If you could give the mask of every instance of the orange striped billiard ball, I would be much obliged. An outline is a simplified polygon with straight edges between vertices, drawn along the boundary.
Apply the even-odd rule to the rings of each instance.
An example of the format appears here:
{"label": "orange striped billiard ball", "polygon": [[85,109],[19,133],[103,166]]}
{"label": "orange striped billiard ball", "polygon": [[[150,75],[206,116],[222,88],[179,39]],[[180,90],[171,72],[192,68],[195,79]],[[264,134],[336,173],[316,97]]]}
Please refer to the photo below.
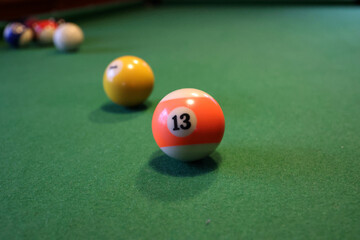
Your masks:
{"label": "orange striped billiard ball", "polygon": [[207,156],[213,152],[221,142],[224,133],[225,125],[224,115],[220,106],[213,97],[203,91],[189,88],[175,90],[164,97],[157,106],[154,112],[152,120],[152,130],[155,141],[163,152],[170,157],[183,161],[192,161],[201,159]]}

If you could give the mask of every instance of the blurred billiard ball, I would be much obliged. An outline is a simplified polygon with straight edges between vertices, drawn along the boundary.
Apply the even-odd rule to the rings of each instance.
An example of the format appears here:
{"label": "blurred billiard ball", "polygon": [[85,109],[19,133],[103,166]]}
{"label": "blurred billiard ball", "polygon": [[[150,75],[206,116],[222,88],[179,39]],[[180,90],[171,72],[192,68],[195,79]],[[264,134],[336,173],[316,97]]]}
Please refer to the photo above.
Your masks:
{"label": "blurred billiard ball", "polygon": [[152,91],[154,83],[154,75],[150,66],[142,59],[138,57],[132,56],[122,56],[112,61],[107,67],[104,73],[103,78],[103,84],[105,92],[110,99],[115,103],[126,107],[130,107],[138,105],[144,102],[148,97]]}
{"label": "blurred billiard ball", "polygon": [[25,46],[29,44],[33,38],[33,33],[30,28],[27,27],[21,23],[16,22],[14,23],[9,23],[5,28],[3,34],[3,36],[6,42],[11,46],[16,48]]}
{"label": "blurred billiard ball", "polygon": [[213,97],[203,91],[189,88],[185,88],[171,92],[162,99],[157,106],[154,112],[152,120],[152,130],[155,141],[162,151],[167,155],[173,158],[183,161],[192,161],[201,159],[207,156],[213,152],[221,142],[224,133],[225,125],[224,115],[220,106]]}
{"label": "blurred billiard ball", "polygon": [[62,23],[56,30],[54,34],[54,38],[53,39],[55,47],[60,51],[68,52],[69,51],[75,51],[79,48],[82,43],[84,39],[84,35],[83,32],[79,26],[73,23]]}
{"label": "blurred billiard ball", "polygon": [[52,43],[53,41],[53,36],[56,29],[58,25],[54,20],[41,20],[33,23],[32,26],[33,30],[35,33],[36,40],[41,44],[44,45],[48,45]]}

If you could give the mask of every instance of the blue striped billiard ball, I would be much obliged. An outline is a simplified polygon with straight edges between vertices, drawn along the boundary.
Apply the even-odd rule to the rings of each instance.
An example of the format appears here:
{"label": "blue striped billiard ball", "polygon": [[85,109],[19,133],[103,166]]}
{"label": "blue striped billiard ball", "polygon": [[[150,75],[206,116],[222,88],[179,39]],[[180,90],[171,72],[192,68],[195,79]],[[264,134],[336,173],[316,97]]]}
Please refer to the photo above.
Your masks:
{"label": "blue striped billiard ball", "polygon": [[31,29],[20,23],[14,22],[16,23],[10,23],[5,27],[3,35],[6,42],[11,46],[16,48],[25,46],[29,44],[33,38],[33,33]]}

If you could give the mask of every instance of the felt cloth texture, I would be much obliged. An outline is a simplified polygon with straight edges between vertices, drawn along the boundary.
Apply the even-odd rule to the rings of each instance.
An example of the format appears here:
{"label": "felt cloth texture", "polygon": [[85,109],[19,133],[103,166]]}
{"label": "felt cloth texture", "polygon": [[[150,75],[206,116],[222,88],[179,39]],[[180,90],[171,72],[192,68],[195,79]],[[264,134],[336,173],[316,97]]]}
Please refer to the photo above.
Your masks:
{"label": "felt cloth texture", "polygon": [[[360,52],[360,8],[335,6],[280,6],[274,7],[216,6],[183,6],[178,5],[155,8],[136,8],[79,18],[76,23],[84,29],[85,41],[79,52],[69,54],[59,53],[53,48],[33,45],[24,49],[11,49],[1,40],[0,46],[0,239],[103,238],[130,239],[357,239],[360,234],[360,162],[360,80],[359,56]],[[169,159],[160,152],[152,136],[151,127],[152,114],[159,100],[173,90],[186,87],[197,88],[209,93],[220,103],[225,116],[226,126],[224,138],[216,152],[203,161],[188,164]],[[109,102],[102,88],[102,75],[107,65],[114,59],[123,55],[134,55],[145,59],[153,69],[155,76],[155,88],[147,102],[136,109],[124,109]]]}

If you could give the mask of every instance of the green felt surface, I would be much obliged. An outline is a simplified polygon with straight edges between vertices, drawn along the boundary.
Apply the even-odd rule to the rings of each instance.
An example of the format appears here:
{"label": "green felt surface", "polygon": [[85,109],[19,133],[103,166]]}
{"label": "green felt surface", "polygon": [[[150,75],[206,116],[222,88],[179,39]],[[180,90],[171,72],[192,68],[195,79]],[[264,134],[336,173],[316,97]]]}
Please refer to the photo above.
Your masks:
{"label": "green felt surface", "polygon": [[[360,8],[348,7],[306,6],[282,7],[205,7],[177,6],[144,9],[140,8],[83,19],[77,22],[85,32],[86,40],[79,52],[72,54],[57,53],[54,48],[42,48],[35,46],[20,50],[9,49],[3,41],[0,45],[0,239],[105,238],[128,239],[358,239],[360,234],[360,147],[360,97],[359,38]],[[168,159],[158,149],[151,132],[151,117],[158,101],[169,92],[184,87],[199,88],[211,94],[222,106],[226,121],[225,137],[215,154],[202,162],[187,164]],[[136,109],[126,110],[110,104],[102,90],[102,74],[108,63],[119,56],[128,54],[140,56],[152,66],[156,77],[155,89],[146,104]]]}

